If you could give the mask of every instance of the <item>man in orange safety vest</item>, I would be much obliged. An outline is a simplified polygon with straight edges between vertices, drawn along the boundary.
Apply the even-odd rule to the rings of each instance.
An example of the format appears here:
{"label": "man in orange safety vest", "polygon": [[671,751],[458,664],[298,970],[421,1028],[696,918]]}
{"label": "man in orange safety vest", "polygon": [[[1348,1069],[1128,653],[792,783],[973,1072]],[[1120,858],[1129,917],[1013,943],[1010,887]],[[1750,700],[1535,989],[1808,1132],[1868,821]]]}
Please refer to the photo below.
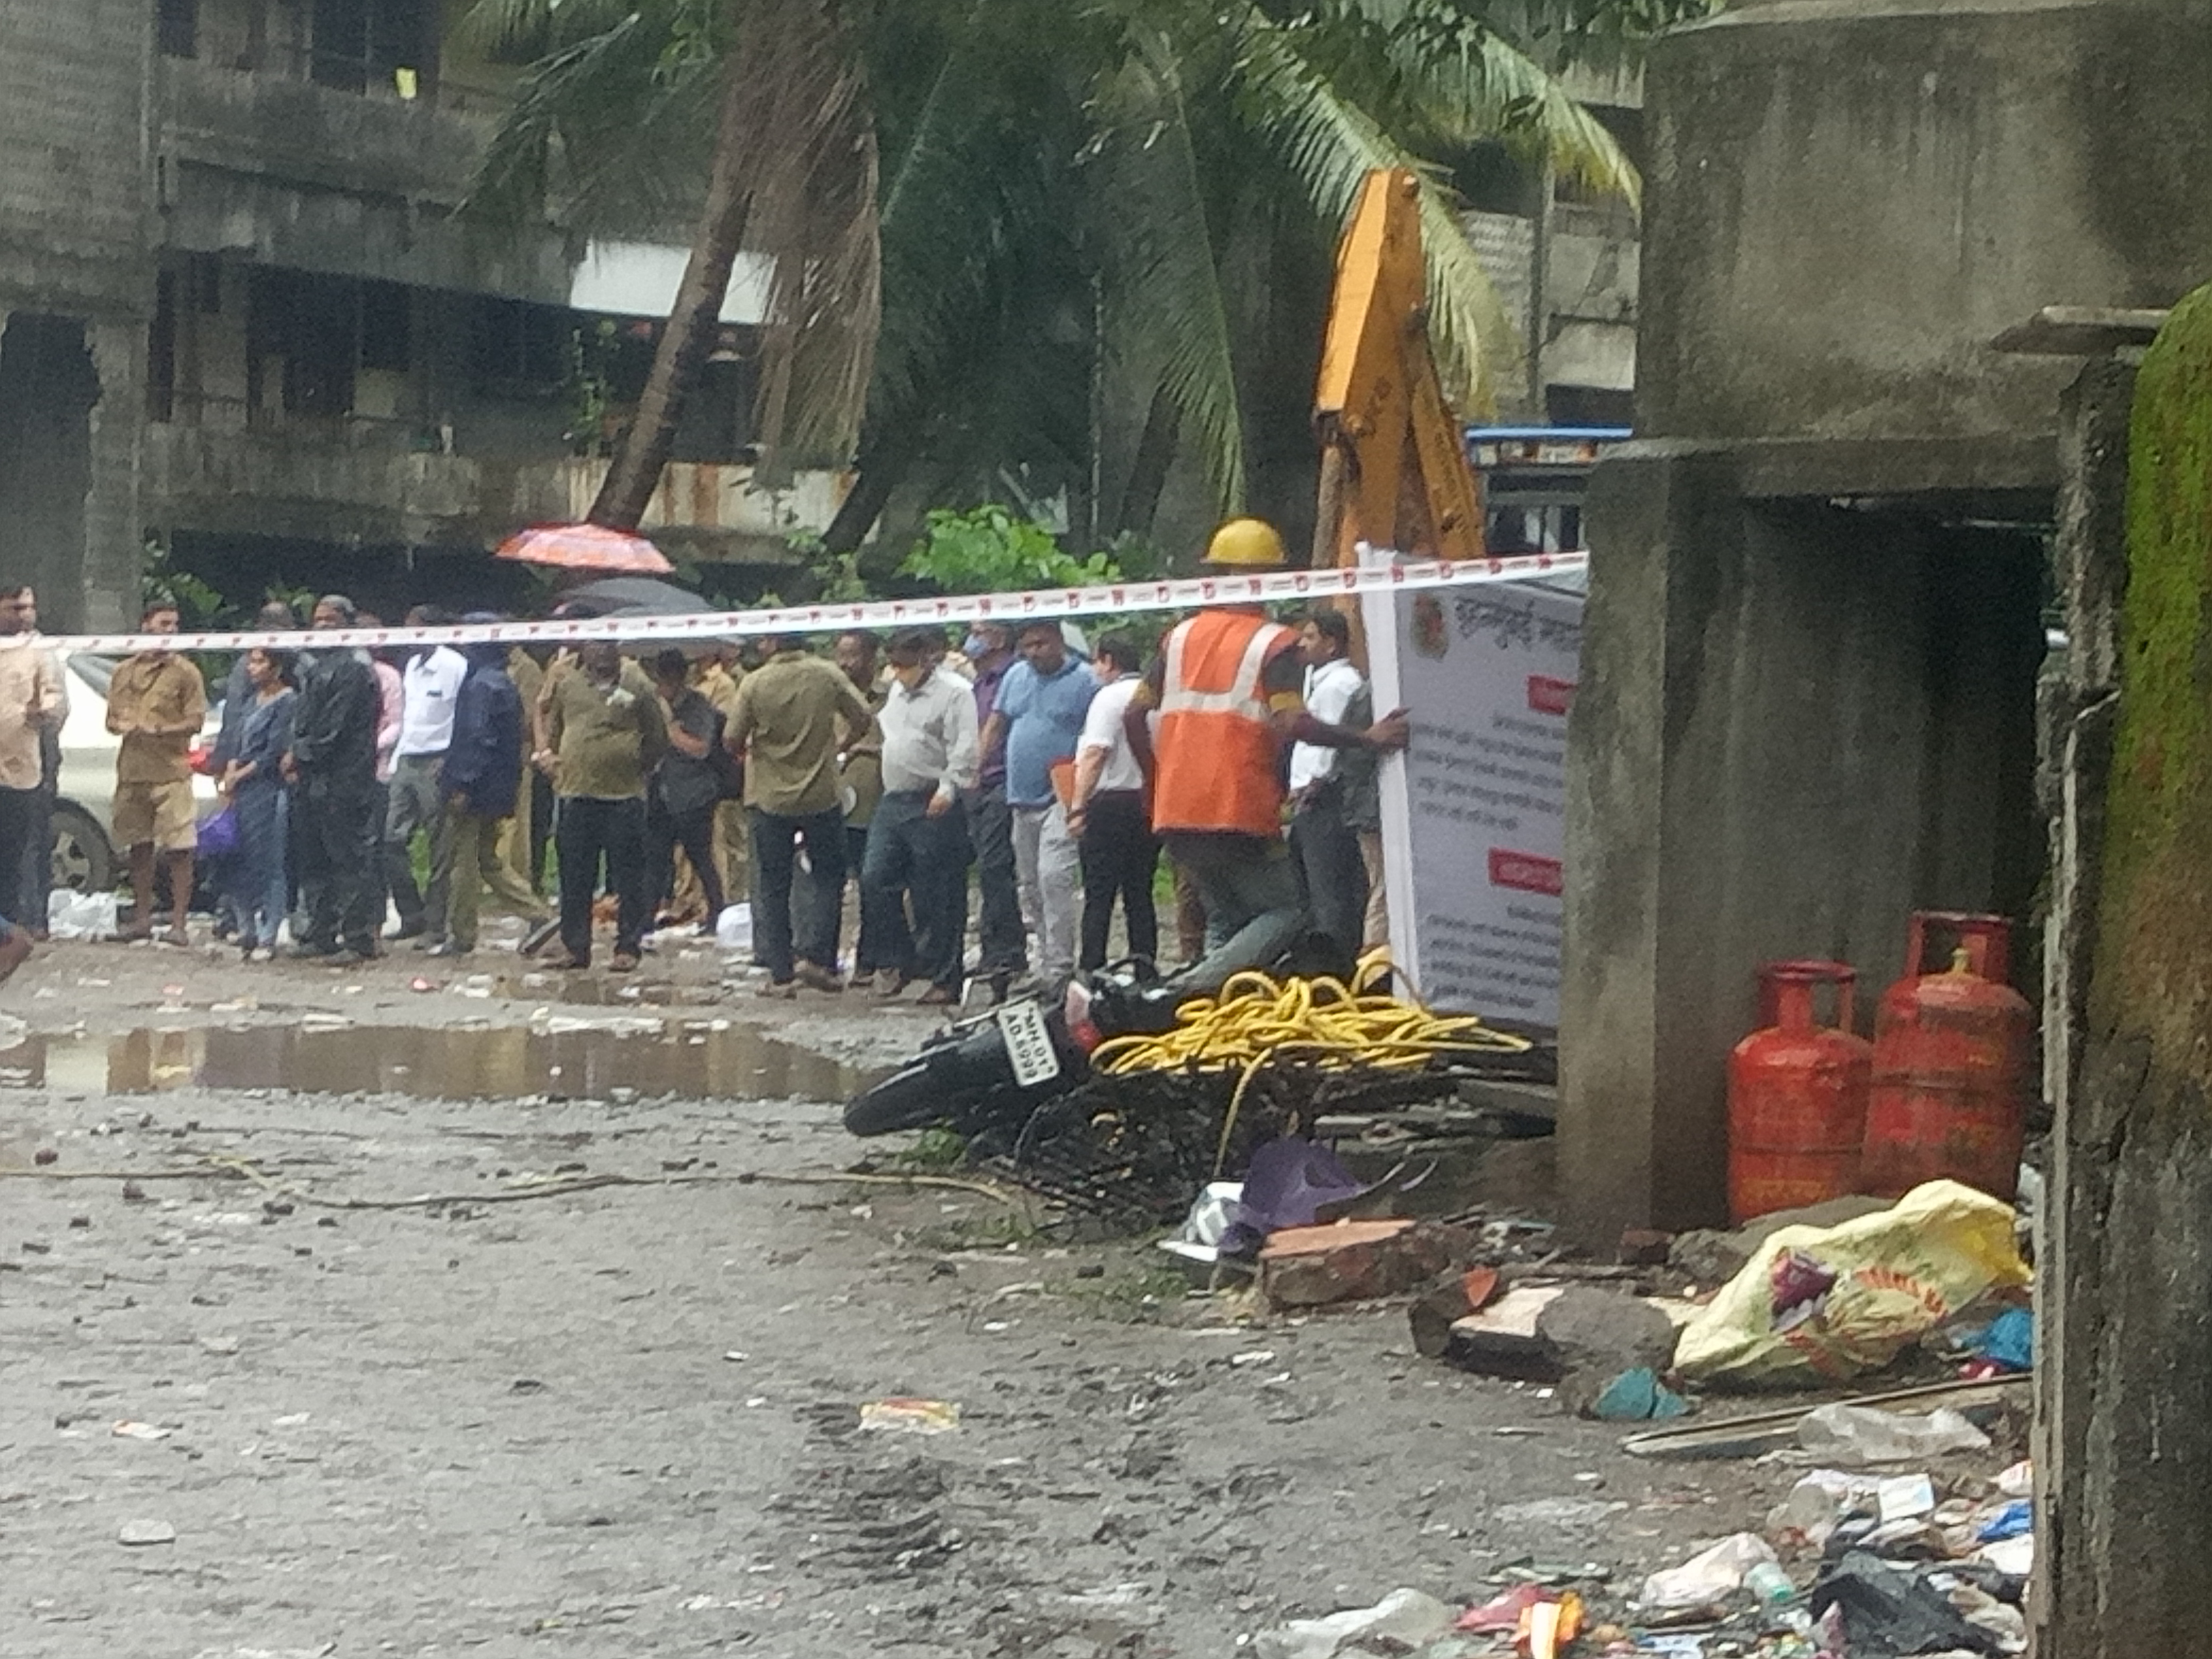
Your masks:
{"label": "man in orange safety vest", "polygon": [[[1304,669],[1297,629],[1270,622],[1257,603],[1206,606],[1170,632],[1128,713],[1126,730],[1152,792],[1152,823],[1172,858],[1192,873],[1206,905],[1208,955],[1218,953],[1247,926],[1280,927],[1302,917],[1305,908],[1282,830],[1285,746],[1297,741],[1330,748],[1403,749],[1408,734],[1406,713],[1400,709],[1362,729],[1332,725],[1315,718],[1303,704]],[[1271,525],[1242,517],[1218,527],[1202,562],[1211,570],[1229,573],[1279,568],[1286,562],[1283,542]]]}

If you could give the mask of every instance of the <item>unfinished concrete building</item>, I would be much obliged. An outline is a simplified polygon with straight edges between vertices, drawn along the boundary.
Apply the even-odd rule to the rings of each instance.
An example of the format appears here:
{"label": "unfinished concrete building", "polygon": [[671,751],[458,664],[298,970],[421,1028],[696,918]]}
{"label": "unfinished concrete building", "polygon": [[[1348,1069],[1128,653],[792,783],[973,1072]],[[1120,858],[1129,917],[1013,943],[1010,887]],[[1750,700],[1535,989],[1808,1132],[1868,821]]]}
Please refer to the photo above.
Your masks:
{"label": "unfinished concrete building", "polygon": [[1598,465],[1588,510],[1594,565],[1570,763],[1561,1120],[1563,1185],[1585,1236],[1717,1219],[1725,1206],[1724,1058],[1754,1022],[1753,970],[1765,960],[1818,956],[1854,963],[1871,994],[1902,973],[1905,922],[1915,907],[1998,911],[2021,925],[2018,976],[2032,998],[2045,828],[2035,799],[2037,677],[2044,664],[2061,395],[2079,364],[1997,349],[1996,338],[2047,307],[2165,307],[2212,269],[2212,202],[2199,187],[2212,142],[2212,11],[2114,0],[1753,0],[1662,41],[1646,68],[1648,184],[1635,442]]}
{"label": "unfinished concrete building", "polygon": [[[616,410],[640,382],[684,256],[680,232],[658,245],[591,245],[552,226],[487,237],[454,215],[505,99],[513,71],[456,57],[447,44],[457,0],[0,0],[0,573],[37,581],[53,623],[109,624],[133,611],[146,541],[246,599],[274,580],[435,591],[457,568],[438,555],[481,550],[525,521],[580,515],[605,465],[585,381]],[[748,263],[648,528],[708,557],[776,563],[790,532],[825,525],[843,487],[836,475],[807,473],[775,494],[752,489],[748,444],[761,271]]]}

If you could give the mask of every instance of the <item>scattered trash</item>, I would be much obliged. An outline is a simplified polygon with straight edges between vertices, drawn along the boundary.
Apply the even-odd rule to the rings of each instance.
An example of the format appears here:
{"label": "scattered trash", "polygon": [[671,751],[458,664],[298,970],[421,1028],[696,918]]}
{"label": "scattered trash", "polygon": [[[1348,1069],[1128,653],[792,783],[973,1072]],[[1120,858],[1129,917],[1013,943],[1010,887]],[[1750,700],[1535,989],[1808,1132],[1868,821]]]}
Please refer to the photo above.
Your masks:
{"label": "scattered trash", "polygon": [[1638,1597],[1638,1606],[1654,1610],[1700,1607],[1716,1603],[1744,1585],[1747,1573],[1760,1565],[1779,1566],[1776,1553],[1765,1540],[1752,1533],[1737,1533],[1718,1541],[1678,1566],[1648,1576]]}
{"label": "scattered trash", "polygon": [[2029,1460],[2022,1460],[2002,1471],[1996,1479],[1994,1484],[1999,1495],[2008,1498],[2027,1498],[2033,1496],[2033,1462]]}
{"label": "scattered trash", "polygon": [[1667,1313],[1650,1301],[1622,1291],[1590,1285],[1573,1285],[1540,1310],[1535,1320],[1535,1337],[1550,1349],[1561,1383],[1561,1394],[1569,1409],[1583,1415],[1592,1414],[1599,1399],[1623,1374],[1642,1369],[1656,1376],[1671,1365],[1677,1340],[1677,1327]]}
{"label": "scattered trash", "polygon": [[1933,1514],[1937,1505],[1933,1481],[1925,1474],[1885,1478],[1875,1484],[1874,1500],[1878,1520],[1886,1524]]}
{"label": "scattered trash", "polygon": [[1987,1544],[1976,1553],[1975,1559],[1985,1563],[2010,1577],[2026,1579],[2032,1571],[2034,1559],[2034,1534],[2030,1532]]}
{"label": "scattered trash", "polygon": [[1785,1227],[1777,1231],[1682,1333],[1674,1363],[1682,1376],[1693,1380],[1743,1385],[1841,1378],[1879,1369],[1955,1310],[1994,1288],[2025,1285],[2031,1276],[2014,1244],[2012,1207],[1961,1183],[1936,1180],[1917,1188],[1887,1209],[1832,1228]]}
{"label": "scattered trash", "polygon": [[893,1397],[863,1404],[860,1409],[860,1427],[864,1431],[933,1435],[957,1431],[962,1412],[957,1403],[912,1397]]}
{"label": "scattered trash", "polygon": [[52,1165],[58,1162],[59,1154],[54,1148],[40,1148],[33,1153],[33,1162],[35,1165],[42,1167]]}
{"label": "scattered trash", "polygon": [[1255,1635],[1251,1646],[1258,1659],[1328,1659],[1345,1652],[1412,1650],[1450,1632],[1455,1612],[1445,1603],[1416,1589],[1397,1589],[1372,1607],[1347,1610],[1316,1619],[1295,1620]]}
{"label": "scattered trash", "polygon": [[2006,1310],[1968,1341],[1967,1346],[1979,1364],[1992,1367],[1996,1374],[2030,1372],[2033,1363],[2034,1320],[2032,1311],[2018,1308]]}
{"label": "scattered trash", "polygon": [[85,892],[58,888],[48,896],[47,931],[54,940],[98,940],[114,938],[118,932],[118,895],[112,891]]}
{"label": "scattered trash", "polygon": [[[1796,1445],[1798,1426],[1814,1408],[1796,1407],[1627,1437],[1622,1449],[1635,1455],[1670,1459],[1745,1458]],[[1846,1403],[1893,1412],[1915,1412],[1948,1406],[1961,1413],[1996,1413],[2008,1400],[2026,1401],[2032,1379],[2020,1376],[1954,1382],[1861,1395]]]}
{"label": "scattered trash", "polygon": [[1522,1583],[1460,1615],[1453,1627],[1459,1632],[1507,1631],[1519,1629],[1522,1617],[1529,1608],[1553,1594],[1536,1583]]}
{"label": "scattered trash", "polygon": [[1978,1534],[1978,1540],[1985,1545],[2016,1538],[2032,1532],[2033,1525],[2033,1506],[2029,1501],[2023,1499],[2008,1502],[1982,1523]]}
{"label": "scattered trash", "polygon": [[1943,1595],[1920,1577],[1909,1574],[1863,1551],[1850,1551],[1823,1574],[1811,1593],[1809,1607],[1815,1618],[1823,1618],[1833,1608],[1839,1617],[1842,1649],[1855,1659],[1902,1659],[1902,1656],[1964,1651],[1996,1656],[2006,1651],[1997,1637],[1964,1619]]}
{"label": "scattered trash", "polygon": [[118,1528],[118,1541],[125,1546],[138,1547],[173,1543],[178,1535],[173,1526],[165,1522],[148,1519],[134,1519],[124,1522]]}
{"label": "scattered trash", "polygon": [[730,952],[750,952],[753,945],[751,913],[749,903],[741,902],[726,906],[718,915],[715,922],[715,938],[718,949]]}
{"label": "scattered trash", "polygon": [[1990,1438],[1955,1410],[1943,1407],[1924,1415],[1894,1413],[1837,1401],[1809,1411],[1797,1426],[1796,1437],[1801,1449],[1826,1462],[1849,1466],[1927,1461],[1950,1452],[1988,1449]]}
{"label": "scattered trash", "polygon": [[1261,1144],[1253,1152],[1238,1196],[1230,1206],[1227,1227],[1215,1242],[1222,1255],[1250,1257],[1269,1237],[1285,1229],[1310,1227],[1322,1220],[1340,1218],[1344,1206],[1370,1190],[1350,1174],[1332,1150],[1300,1136],[1283,1136]]}
{"label": "scattered trash", "polygon": [[1602,1421],[1625,1421],[1672,1419],[1684,1415],[1691,1409],[1687,1400],[1666,1387],[1650,1367],[1638,1367],[1613,1378],[1598,1395],[1589,1413]]}
{"label": "scattered trash", "polygon": [[117,1421],[112,1425],[111,1433],[115,1436],[144,1441],[160,1441],[172,1437],[173,1430],[139,1421],[125,1419]]}

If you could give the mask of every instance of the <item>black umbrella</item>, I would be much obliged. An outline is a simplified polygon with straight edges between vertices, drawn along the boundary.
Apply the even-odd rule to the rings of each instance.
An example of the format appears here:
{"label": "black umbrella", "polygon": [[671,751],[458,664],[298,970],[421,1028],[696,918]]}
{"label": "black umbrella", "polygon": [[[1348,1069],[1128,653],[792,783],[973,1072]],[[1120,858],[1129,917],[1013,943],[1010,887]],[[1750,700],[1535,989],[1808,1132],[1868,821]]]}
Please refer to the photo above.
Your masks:
{"label": "black umbrella", "polygon": [[700,614],[716,609],[699,595],[654,577],[621,576],[596,580],[576,586],[560,596],[562,607],[591,616]]}

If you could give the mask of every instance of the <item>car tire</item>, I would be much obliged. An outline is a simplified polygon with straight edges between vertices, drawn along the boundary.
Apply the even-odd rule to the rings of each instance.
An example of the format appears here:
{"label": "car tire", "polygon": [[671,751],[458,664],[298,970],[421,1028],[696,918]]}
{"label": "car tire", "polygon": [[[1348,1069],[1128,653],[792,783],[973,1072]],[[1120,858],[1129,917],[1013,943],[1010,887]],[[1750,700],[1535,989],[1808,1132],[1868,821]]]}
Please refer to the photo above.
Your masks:
{"label": "car tire", "polygon": [[53,809],[52,886],[56,889],[95,893],[109,890],[115,884],[116,860],[109,839],[96,820],[82,808],[63,802]]}

